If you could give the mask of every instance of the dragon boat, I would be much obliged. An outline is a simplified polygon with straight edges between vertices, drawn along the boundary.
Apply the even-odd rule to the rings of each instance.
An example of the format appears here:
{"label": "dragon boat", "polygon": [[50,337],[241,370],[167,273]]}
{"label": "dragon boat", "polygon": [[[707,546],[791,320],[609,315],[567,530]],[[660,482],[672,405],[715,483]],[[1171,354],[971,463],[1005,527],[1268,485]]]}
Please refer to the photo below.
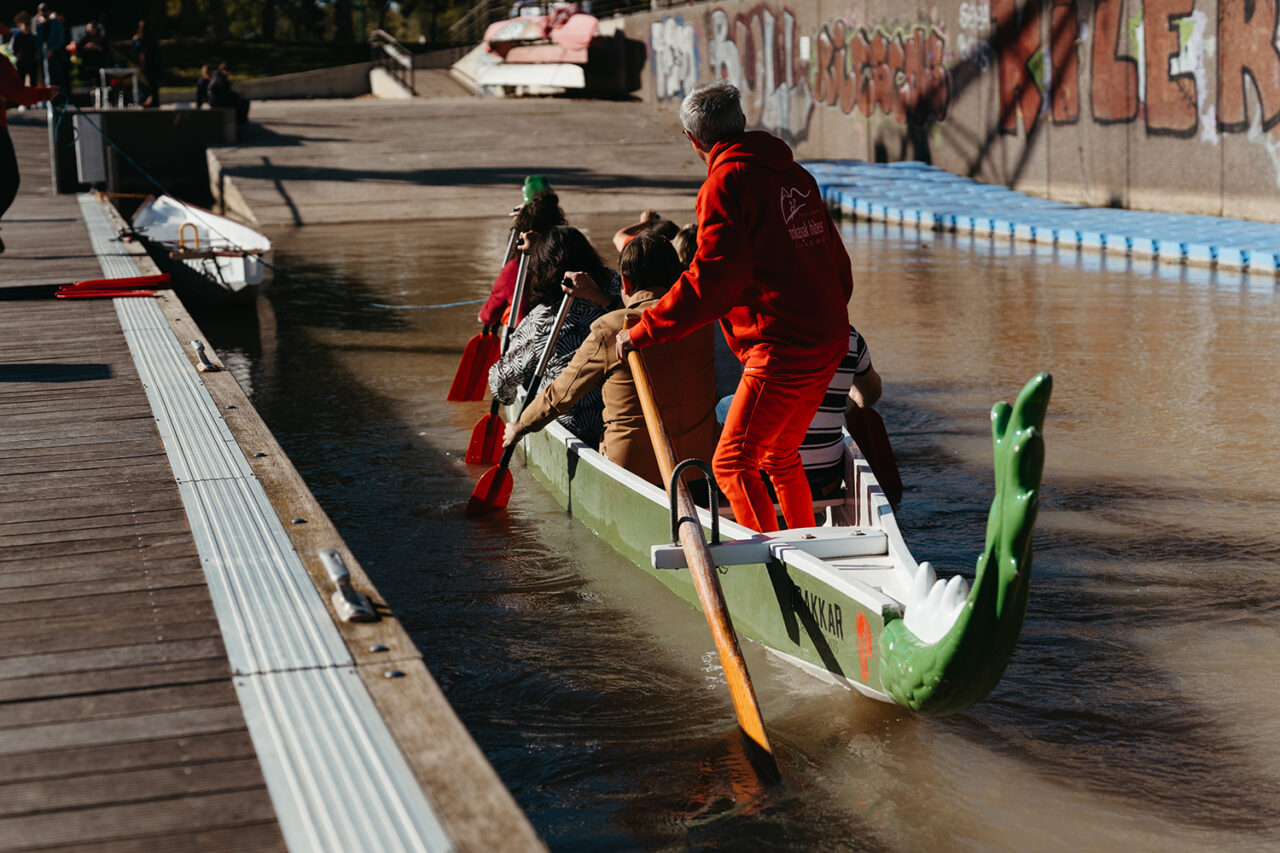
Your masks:
{"label": "dragon boat", "polygon": [[[932,715],[958,712],[985,698],[1000,680],[1020,634],[1028,602],[1032,568],[1032,541],[1044,455],[1042,427],[1053,381],[1045,372],[1028,381],[1012,406],[999,402],[992,410],[995,487],[984,544],[971,585],[960,575],[940,579],[928,562],[917,562],[907,547],[890,506],[865,457],[848,435],[844,442],[845,496],[822,507],[827,524],[763,535],[700,509],[713,556],[736,631],[800,666],[847,685],[872,698]],[[572,515],[623,555],[696,607],[699,601],[681,551],[672,541],[673,515],[665,491],[612,463],[554,422],[546,430],[524,436],[519,453],[528,469]]]}

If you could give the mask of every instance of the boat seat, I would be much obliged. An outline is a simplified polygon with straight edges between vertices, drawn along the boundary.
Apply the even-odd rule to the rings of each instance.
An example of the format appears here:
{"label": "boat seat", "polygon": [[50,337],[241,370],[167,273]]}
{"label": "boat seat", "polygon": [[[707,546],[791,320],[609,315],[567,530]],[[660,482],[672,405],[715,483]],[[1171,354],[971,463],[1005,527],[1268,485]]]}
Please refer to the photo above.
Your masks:
{"label": "boat seat", "polygon": [[[708,546],[714,561],[718,567],[766,563],[769,559],[787,560],[788,552],[799,551],[825,561],[844,560],[863,560],[869,558],[888,557],[888,539],[883,529],[864,527],[810,527],[756,535],[744,540],[728,541]],[[651,562],[655,569],[682,569],[688,566],[682,547],[676,543],[651,546]]]}
{"label": "boat seat", "polygon": [[[827,517],[829,509],[843,506],[846,501],[843,494],[837,497],[813,501],[814,517]],[[721,517],[736,522],[736,518],[726,499],[721,495],[718,511]],[[775,502],[774,507],[775,515],[781,517],[781,509],[779,504]],[[705,508],[705,499],[700,501],[694,501]],[[695,492],[695,497],[699,494]]]}

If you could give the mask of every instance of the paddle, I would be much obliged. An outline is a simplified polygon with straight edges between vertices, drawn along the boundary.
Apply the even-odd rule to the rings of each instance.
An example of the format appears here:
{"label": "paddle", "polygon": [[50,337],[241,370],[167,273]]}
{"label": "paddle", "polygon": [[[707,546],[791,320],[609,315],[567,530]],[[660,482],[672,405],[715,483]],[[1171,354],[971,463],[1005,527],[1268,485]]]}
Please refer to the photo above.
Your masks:
{"label": "paddle", "polygon": [[[489,369],[499,356],[498,342],[495,337],[499,324],[487,324],[482,327],[482,332],[472,337],[466,345],[447,396],[448,401],[477,401],[483,399],[487,383],[487,374]],[[506,265],[516,238],[516,232],[513,225],[503,257],[502,266]]]}
{"label": "paddle", "polygon": [[[498,464],[486,471],[475,487],[467,507],[467,515],[474,516],[507,507],[512,487],[512,480],[509,465],[516,446],[514,441],[504,452]],[[573,299],[571,295],[565,294],[555,319],[554,325],[546,342],[539,362],[532,378],[520,409],[521,416],[536,396],[543,375],[552,355],[554,347]]]}
{"label": "paddle", "polygon": [[470,401],[477,398],[471,397],[475,384],[475,377],[482,347],[488,346],[485,342],[491,335],[494,327],[490,325],[484,325],[481,332],[470,339],[465,348],[446,399],[452,401]]}
{"label": "paddle", "polygon": [[866,459],[892,508],[896,509],[902,497],[903,487],[896,460],[883,420],[876,410],[870,407],[850,406],[846,414],[846,425],[852,438]]}
{"label": "paddle", "polygon": [[[781,777],[765,731],[762,717],[745,661],[742,655],[699,517],[687,485],[681,480],[674,483],[678,505],[680,540],[702,608],[706,616],[731,695],[739,725],[748,740],[764,752],[753,757],[761,770],[775,782]],[[673,446],[663,423],[641,353],[634,350],[628,353],[628,362],[663,479],[669,484],[677,462]]]}
{"label": "paddle", "polygon": [[[496,398],[492,401],[489,413],[481,418],[474,427],[464,460],[472,464],[495,464],[501,456],[501,440],[504,430],[504,423],[498,415],[499,403]],[[519,310],[522,305],[527,272],[528,255],[521,254],[517,274],[517,280],[509,313],[506,334],[502,336],[500,355],[505,355],[509,343],[518,321]]]}
{"label": "paddle", "polygon": [[[116,291],[132,291],[142,288],[169,288],[170,275],[160,274],[113,279],[96,279],[57,284],[19,286],[0,289],[0,301],[12,301],[83,296],[90,293],[95,294],[130,295],[126,293],[117,294]],[[151,289],[145,295],[154,295],[155,290]]]}

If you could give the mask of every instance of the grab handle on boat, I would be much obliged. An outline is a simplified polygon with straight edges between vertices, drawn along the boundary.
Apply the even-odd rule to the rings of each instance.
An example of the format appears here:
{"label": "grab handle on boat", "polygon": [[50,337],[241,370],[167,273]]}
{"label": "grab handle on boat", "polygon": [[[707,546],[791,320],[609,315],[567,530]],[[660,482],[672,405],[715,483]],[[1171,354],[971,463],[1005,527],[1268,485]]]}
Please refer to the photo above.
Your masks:
{"label": "grab handle on boat", "polygon": [[712,545],[720,545],[718,502],[718,488],[711,467],[704,461],[694,458],[690,458],[682,461],[676,465],[672,472],[668,488],[671,523],[672,542],[679,542],[679,520],[677,516],[677,484],[682,473],[687,467],[696,467],[705,473],[709,497],[708,502],[712,518]]}
{"label": "grab handle on boat", "polygon": [[189,226],[194,233],[194,248],[197,252],[200,247],[199,229],[195,223],[187,222],[179,226],[178,236],[180,248],[186,249],[185,236],[185,231]]}
{"label": "grab handle on boat", "polygon": [[377,620],[377,614],[368,598],[353,588],[349,569],[345,565],[337,551],[333,549],[324,549],[319,555],[331,580],[336,588],[331,600],[340,619],[345,622],[368,622]]}

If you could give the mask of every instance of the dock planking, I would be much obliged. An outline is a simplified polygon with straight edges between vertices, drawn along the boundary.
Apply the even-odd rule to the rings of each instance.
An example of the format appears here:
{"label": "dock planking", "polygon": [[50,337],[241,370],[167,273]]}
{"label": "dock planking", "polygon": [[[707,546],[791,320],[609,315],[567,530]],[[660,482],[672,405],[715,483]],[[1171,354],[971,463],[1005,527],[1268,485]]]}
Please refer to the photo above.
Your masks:
{"label": "dock planking", "polygon": [[[76,197],[55,195],[50,187],[45,124],[23,116],[12,130],[24,174],[24,187],[3,228],[8,250],[0,259],[0,603],[6,618],[0,621],[0,850],[283,850],[282,815],[296,815],[296,793],[280,790],[279,754],[255,754],[255,739],[273,736],[264,726],[262,692],[300,683],[300,673],[232,674],[204,553],[198,551],[170,458],[156,428],[160,412],[148,398],[112,300],[55,300],[53,285],[102,276]],[[334,623],[354,663],[344,671],[358,678],[448,839],[442,843],[457,851],[546,850],[450,706],[407,635],[229,372],[205,374],[199,384],[248,459],[280,523],[301,517],[309,522],[284,531],[333,619],[332,589],[319,554],[331,548],[342,552],[355,587],[369,595],[381,617],[376,623]],[[178,299],[157,298],[162,318],[179,342],[205,338]],[[284,721],[292,737],[315,738],[319,732],[302,714]],[[386,776],[400,757],[370,752]],[[296,817],[290,817],[290,838],[300,838]],[[256,728],[246,726],[246,694]],[[392,839],[369,838],[370,850]]]}
{"label": "dock planking", "polygon": [[102,277],[75,197],[52,192],[46,124],[24,116],[10,126],[23,174],[18,200],[1,223],[7,251],[0,258],[0,608],[6,616],[0,623],[0,850],[50,850],[93,845],[94,849],[285,849],[239,702],[205,579],[164,449],[111,300],[58,301],[31,287]]}

